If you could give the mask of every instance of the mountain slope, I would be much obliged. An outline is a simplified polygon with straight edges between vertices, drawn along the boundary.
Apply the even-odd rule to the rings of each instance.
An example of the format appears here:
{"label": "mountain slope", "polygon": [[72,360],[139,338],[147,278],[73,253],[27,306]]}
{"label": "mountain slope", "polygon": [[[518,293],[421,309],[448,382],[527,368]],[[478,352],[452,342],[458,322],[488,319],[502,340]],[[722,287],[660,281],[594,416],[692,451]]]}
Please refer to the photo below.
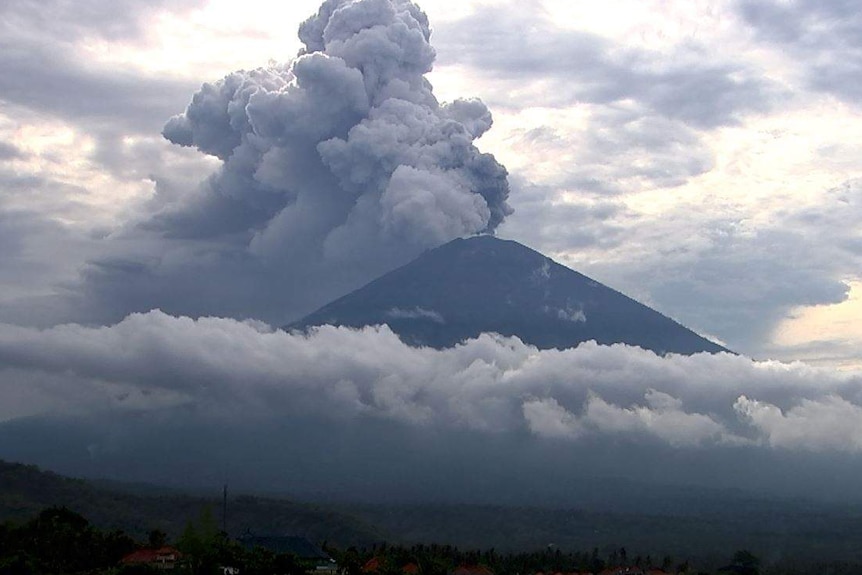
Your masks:
{"label": "mountain slope", "polygon": [[[87,481],[70,478],[42,470],[35,466],[0,461],[0,520],[26,521],[48,507],[66,507],[82,515],[101,529],[121,529],[138,538],[144,538],[149,530],[159,527],[173,537],[178,537],[189,520],[196,521],[206,506],[217,512],[221,509],[221,497],[208,498],[189,495],[174,490],[127,486],[108,489]],[[370,526],[352,517],[311,505],[280,499],[240,496],[228,498],[228,530],[233,536],[247,532],[269,535],[298,535],[313,541],[327,540],[338,545],[362,545],[379,540],[381,535]]]}
{"label": "mountain slope", "polygon": [[476,236],[466,239],[457,239],[424,254],[412,262],[323,307],[286,328],[295,330],[326,324],[357,327],[386,323],[409,344],[448,347],[483,332],[513,335],[540,348],[568,348],[590,339],[602,344],[624,343],[661,353],[691,354],[704,351],[715,353],[727,350],[647,307],[518,243],[489,236]]}

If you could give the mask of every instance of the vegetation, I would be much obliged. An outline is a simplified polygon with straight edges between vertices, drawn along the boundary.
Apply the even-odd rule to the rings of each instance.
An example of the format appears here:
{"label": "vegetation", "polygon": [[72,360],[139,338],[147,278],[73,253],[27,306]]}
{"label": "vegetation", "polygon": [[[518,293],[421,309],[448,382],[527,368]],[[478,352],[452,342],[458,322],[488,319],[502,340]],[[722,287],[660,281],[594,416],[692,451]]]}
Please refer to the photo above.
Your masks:
{"label": "vegetation", "polygon": [[[460,563],[484,563],[498,575],[590,571],[596,572],[596,567],[624,564],[696,573],[804,575],[808,573],[840,575],[862,571],[862,512],[855,507],[833,508],[815,504],[696,498],[661,498],[661,509],[635,493],[629,499],[617,498],[613,511],[601,511],[587,501],[582,509],[525,508],[459,505],[340,505],[328,508],[280,500],[244,496],[229,499],[228,529],[232,535],[297,535],[316,542],[328,541],[327,550],[337,559],[343,575],[357,575],[367,560],[377,556],[382,562],[380,575],[400,575],[404,563],[418,564],[418,575],[443,575]],[[0,462],[0,575],[55,573],[119,573],[118,558],[137,548],[171,545],[183,552],[185,573],[211,573],[219,565],[241,566],[243,574],[286,573],[297,575],[308,567],[293,556],[259,549],[247,550],[222,532],[221,516],[214,518],[211,509],[220,509],[219,498],[195,497],[167,490],[145,493],[107,489],[26,466]],[[121,570],[129,575],[144,568]],[[434,545],[430,542],[447,542],[452,545]]]}
{"label": "vegetation", "polygon": [[8,522],[0,525],[0,574],[10,575],[85,573],[94,572],[103,567],[116,565],[121,558],[136,548],[135,541],[120,531],[102,532],[92,527],[84,517],[65,508],[48,508],[31,520],[19,525]]}
{"label": "vegetation", "polygon": [[[162,547],[170,542],[164,533],[158,530],[151,531],[146,543],[137,542],[122,531],[101,531],[95,528],[82,516],[65,508],[47,508],[32,519],[21,524],[7,522],[0,524],[0,575],[145,575],[163,572],[145,564],[131,565],[120,564],[122,559],[137,549]],[[181,537],[175,543],[175,547],[182,553],[174,571],[180,575],[220,575],[224,566],[234,567],[244,575],[304,575],[313,565],[289,554],[277,554],[262,548],[247,549],[218,530],[209,510],[204,510],[198,522],[189,522]]]}
{"label": "vegetation", "polygon": [[[200,497],[165,489],[157,491],[151,488],[134,491],[127,485],[124,491],[118,486],[111,488],[98,487],[87,481],[72,479],[41,470],[35,466],[0,462],[0,520],[27,521],[46,508],[57,506],[70,509],[85,516],[98,528],[110,531],[121,530],[138,539],[145,539],[151,530],[159,529],[172,538],[179,537],[190,521],[196,521],[205,508],[219,509],[221,504],[220,492],[211,497]],[[315,541],[329,540],[341,546],[367,545],[384,538],[379,532],[361,520],[330,509],[286,500],[246,496],[230,497],[228,532],[239,534],[248,531],[259,533],[290,533]]]}
{"label": "vegetation", "polygon": [[662,568],[675,573],[688,571],[689,567],[687,563],[674,566],[672,559],[668,556],[658,558],[640,557],[628,558],[625,548],[615,549],[603,554],[597,548],[581,552],[565,552],[552,546],[536,552],[500,553],[494,549],[482,550],[462,550],[453,546],[443,545],[388,546],[384,544],[360,551],[352,549],[342,553],[335,552],[346,575],[358,575],[357,565],[361,567],[374,557],[380,567],[374,572],[380,575],[403,575],[405,565],[415,565],[421,575],[447,575],[462,566],[470,567],[483,566],[496,575],[510,575],[544,573],[598,573],[609,567],[631,566],[643,569]]}
{"label": "vegetation", "polygon": [[[632,555],[625,547],[574,551],[569,551],[550,545],[538,551],[500,553],[493,548],[482,550],[463,550],[451,545],[424,545],[402,546],[383,543],[361,548],[351,547],[342,549],[324,544],[324,548],[336,561],[340,575],[448,575],[467,565],[475,569],[465,571],[465,575],[523,575],[541,573],[599,573],[608,568],[628,567],[679,574],[725,575],[805,575],[814,574],[841,575],[860,572],[861,563],[830,561],[816,563],[776,562],[765,566],[751,551],[739,550],[731,554],[727,563],[718,567],[676,559],[668,555]],[[146,565],[122,565],[120,560],[137,549],[161,547],[172,542],[158,529],[150,531],[145,542],[136,541],[122,531],[102,531],[92,526],[86,518],[65,508],[51,507],[24,523],[8,521],[0,524],[0,575],[149,575],[162,572]],[[182,554],[173,572],[179,575],[212,575],[224,573],[223,567],[233,567],[243,575],[302,575],[314,571],[316,563],[287,553],[278,554],[261,547],[248,549],[219,530],[211,512],[205,508],[197,521],[189,521],[182,534],[173,544]],[[367,566],[372,559],[375,563],[370,570]]]}
{"label": "vegetation", "polygon": [[[689,505],[682,509],[662,509],[630,498],[613,511],[602,511],[597,504],[591,509],[457,505],[355,505],[348,508],[365,522],[374,525],[384,533],[398,535],[387,539],[404,544],[446,542],[473,549],[494,547],[502,553],[544,548],[548,543],[564,549],[608,549],[625,547],[631,556],[668,554],[696,559],[698,563],[717,567],[729,565],[733,550],[746,549],[770,562],[784,561],[787,565],[811,563],[826,560],[862,563],[862,551],[857,542],[862,540],[862,515],[858,509],[780,501],[764,502],[716,498],[712,501],[682,500]],[[666,500],[673,502],[671,493]]]}

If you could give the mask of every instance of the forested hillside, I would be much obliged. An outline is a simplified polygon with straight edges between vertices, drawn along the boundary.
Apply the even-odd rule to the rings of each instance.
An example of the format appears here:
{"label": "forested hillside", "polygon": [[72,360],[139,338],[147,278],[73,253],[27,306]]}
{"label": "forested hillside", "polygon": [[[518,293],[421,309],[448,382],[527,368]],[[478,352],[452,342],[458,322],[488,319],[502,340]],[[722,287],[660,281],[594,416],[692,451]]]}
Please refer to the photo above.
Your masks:
{"label": "forested hillside", "polygon": [[[188,522],[196,519],[207,506],[221,519],[222,501],[218,489],[211,498],[194,496],[166,490],[146,495],[106,489],[82,480],[68,478],[30,466],[0,461],[0,522],[7,520],[23,521],[33,517],[45,508],[62,506],[81,514],[96,526],[103,529],[120,529],[136,537],[144,537],[151,529],[159,529],[174,537],[178,536]],[[236,536],[248,531],[260,534],[298,535],[313,541],[326,540],[339,545],[363,545],[382,539],[381,535],[359,520],[327,509],[280,499],[269,499],[247,496],[236,496],[228,499],[228,532]]]}

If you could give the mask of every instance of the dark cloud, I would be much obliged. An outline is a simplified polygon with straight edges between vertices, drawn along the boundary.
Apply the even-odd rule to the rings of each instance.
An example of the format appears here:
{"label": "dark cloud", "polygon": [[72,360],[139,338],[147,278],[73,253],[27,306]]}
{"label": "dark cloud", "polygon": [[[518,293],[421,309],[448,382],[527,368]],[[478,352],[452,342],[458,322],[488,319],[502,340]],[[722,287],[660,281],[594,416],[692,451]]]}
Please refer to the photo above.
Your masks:
{"label": "dark cloud", "polygon": [[[373,466],[374,486],[392,485],[418,496],[403,468],[404,461],[449,461],[456,468],[482,452],[489,483],[512,490],[511,468],[531,473],[551,457],[559,464],[563,483],[572,470],[594,460],[603,472],[618,476],[630,467],[629,452],[651,461],[697,459],[712,472],[726,465],[726,470],[710,478],[674,466],[673,473],[712,484],[752,486],[733,471],[755,459],[801,462],[823,456],[852,458],[861,451],[862,379],[797,364],[759,363],[729,354],[661,357],[634,347],[584,344],[575,349],[539,351],[516,340],[487,335],[446,350],[407,347],[387,328],[320,328],[307,335],[275,331],[261,323],[209,318],[195,320],[155,312],[130,316],[115,326],[90,328],[72,324],[44,330],[0,325],[0,360],[9,404],[3,404],[4,436],[45,429],[45,413],[64,418],[80,431],[87,421],[113,422],[73,449],[95,464],[92,473],[121,460],[131,445],[150,453],[159,443],[157,421],[176,422],[168,425],[182,442],[201,444],[211,460],[265,456],[274,468],[285,470],[299,453],[304,460],[320,451],[331,480],[315,476],[319,492],[359,489],[368,477],[347,471],[389,444],[382,467]],[[204,440],[204,434],[215,429],[218,437],[246,437],[250,452]],[[817,494],[808,477],[785,487],[797,493]],[[266,469],[245,475],[258,488],[274,476]],[[186,452],[177,457],[160,457],[162,470],[182,467]],[[24,451],[34,455],[49,447],[42,441],[30,442]],[[599,445],[622,457],[595,457]],[[471,449],[451,450],[453,436]],[[14,446],[0,441],[0,456],[6,456]],[[551,480],[547,492],[565,490]]]}
{"label": "dark cloud", "polygon": [[680,318],[697,318],[697,327],[710,330],[724,340],[736,342],[746,353],[757,353],[757,346],[770,339],[772,331],[793,307],[839,303],[846,298],[848,287],[834,272],[836,263],[816,259],[832,251],[828,246],[812,245],[804,234],[768,229],[750,233],[730,227],[716,229],[709,239],[710,245],[685,264],[686,275],[677,276],[665,269],[663,278],[654,276],[651,290],[654,302],[663,309],[673,308]]}
{"label": "dark cloud", "polygon": [[543,126],[524,132],[514,144],[514,148],[539,157],[551,157],[557,159],[556,184],[569,192],[620,195],[654,189],[668,189],[684,185],[692,178],[710,171],[714,166],[714,155],[698,133],[681,122],[654,115],[644,110],[614,107],[596,110],[582,128],[565,130],[551,126]]}
{"label": "dark cloud", "polygon": [[87,156],[89,161],[120,182],[136,183],[147,182],[154,192],[144,207],[138,202],[131,202],[128,209],[137,220],[162,207],[166,203],[175,200],[181,190],[193,189],[213,170],[213,163],[193,151],[173,146],[158,136],[130,136],[121,129],[101,128],[91,133],[94,137],[94,146]]}
{"label": "dark cloud", "polygon": [[52,44],[36,39],[5,35],[0,40],[0,100],[38,113],[56,117],[85,129],[102,128],[124,129],[125,133],[156,133],[160,127],[162,117],[169,116],[177,106],[181,106],[193,84],[180,80],[146,76],[137,71],[95,67],[87,65],[74,55],[70,47],[61,43]]}
{"label": "dark cloud", "polygon": [[[96,1],[70,2],[63,0],[40,2],[11,0],[0,5],[0,101],[6,114],[27,125],[57,124],[73,129],[78,137],[94,144],[94,152],[80,151],[84,157],[123,180],[134,170],[145,170],[146,156],[134,157],[122,167],[108,161],[130,146],[123,142],[128,136],[157,135],[164,118],[183,105],[196,83],[147,73],[124,66],[100,64],[83,55],[81,45],[90,41],[138,42],[145,35],[150,22],[168,3],[125,0],[108,4]],[[55,151],[34,152],[50,167],[59,165]],[[169,3],[173,11],[180,12],[200,3],[194,2]],[[31,175],[46,181],[54,177],[47,168]],[[147,179],[154,174],[133,175],[132,183]],[[58,175],[52,185],[56,187],[66,185]],[[26,168],[18,174],[28,178]]]}
{"label": "dark cloud", "polygon": [[795,307],[840,303],[846,299],[849,288],[845,280],[860,264],[858,249],[854,249],[862,200],[859,181],[851,181],[839,187],[822,192],[816,202],[800,205],[789,204],[769,221],[754,223],[732,215],[716,216],[685,203],[664,212],[660,218],[635,217],[624,211],[593,227],[598,237],[624,236],[627,241],[619,246],[598,244],[605,251],[559,249],[569,253],[568,263],[597,279],[647,303],[697,331],[718,337],[734,350],[756,356],[775,351],[768,344],[775,328]]}
{"label": "dark cloud", "polygon": [[857,4],[851,0],[799,0],[792,2],[741,0],[736,6],[746,22],[753,27],[758,37],[765,42],[773,44],[791,55],[792,64],[803,72],[811,88],[832,94],[852,105],[857,104],[862,93],[858,80],[862,72],[862,15]]}
{"label": "dark cloud", "polygon": [[175,202],[164,202],[156,214],[113,236],[111,256],[93,263],[85,274],[85,290],[94,309],[104,305],[114,320],[129,311],[156,307],[188,314],[224,314],[284,321],[417,256],[421,251],[462,235],[493,231],[509,213],[507,171],[490,155],[479,152],[472,142],[492,126],[490,111],[475,99],[439,104],[425,78],[435,59],[427,17],[407,0],[364,0],[360,2],[329,1],[299,29],[306,46],[299,57],[287,64],[233,73],[216,82],[205,84],[193,97],[185,112],[168,120],[162,134],[173,143],[194,148],[221,161],[224,165],[195,191],[177,196]]}
{"label": "dark cloud", "polygon": [[[441,63],[468,66],[472,74],[492,81],[494,97],[489,99],[492,105],[521,108],[527,100],[531,106],[542,105],[556,107],[577,103],[608,104],[632,100],[661,116],[703,129],[736,123],[746,114],[763,112],[771,108],[780,96],[778,88],[765,79],[762,71],[748,67],[740,62],[723,59],[705,47],[690,43],[678,45],[670,56],[637,49],[621,48],[606,39],[590,33],[560,28],[531,11],[517,10],[495,10],[478,12],[439,31],[447,49],[441,56]],[[488,50],[487,45],[495,45],[495,50]]]}
{"label": "dark cloud", "polygon": [[[0,298],[0,320],[32,325],[49,325],[82,316],[84,311],[76,308],[77,297],[74,289],[88,260],[106,251],[112,254],[107,242],[100,240],[108,234],[111,209],[115,218],[126,218],[157,210],[175,196],[177,188],[188,189],[196,184],[195,180],[212,168],[202,169],[201,162],[191,152],[175,151],[159,140],[136,138],[131,141],[119,134],[102,133],[96,140],[96,146],[76,160],[83,169],[71,171],[67,159],[50,151],[33,152],[26,156],[27,162],[18,162],[0,170],[0,242],[4,247],[0,260],[0,282],[4,286]],[[101,194],[110,194],[111,202],[124,204],[125,208],[105,207]],[[95,181],[106,180],[110,183],[95,190],[87,187]],[[156,191],[152,197],[145,196],[148,187]]]}
{"label": "dark cloud", "polygon": [[108,4],[95,0],[72,2],[65,0],[49,0],[45,2],[11,0],[0,5],[0,99],[16,116],[38,122],[48,117],[57,119],[92,137],[99,148],[114,147],[118,139],[133,134],[157,134],[163,119],[183,104],[194,84],[171,78],[156,76],[117,66],[99,65],[81,56],[81,41],[139,42],[145,36],[152,20],[168,6],[176,14],[204,4],[195,0],[176,2],[122,0]]}
{"label": "dark cloud", "polygon": [[578,196],[574,199],[563,200],[557,197],[558,189],[532,184],[518,177],[513,177],[514,203],[518,216],[505,221],[499,232],[502,237],[516,238],[527,245],[539,247],[547,253],[555,253],[593,249],[612,249],[620,246],[625,240],[625,219],[636,217],[619,201]]}
{"label": "dark cloud", "polygon": [[166,7],[174,11],[187,10],[204,4],[203,0],[118,0],[107,3],[101,0],[47,0],[43,1],[25,0],[5,0],[0,8],[0,19],[9,29],[70,40],[83,37],[113,40],[127,40],[134,39],[145,33],[148,20]]}
{"label": "dark cloud", "polygon": [[[50,325],[64,310],[64,304],[56,297],[58,293],[63,293],[62,282],[71,280],[76,274],[78,265],[93,254],[92,241],[79,232],[50,219],[39,213],[24,209],[7,207],[0,201],[0,244],[3,248],[0,252],[0,284],[4,285],[0,298],[0,321],[22,323],[29,325]],[[0,176],[0,190],[3,190],[3,180]]]}
{"label": "dark cloud", "polygon": [[8,160],[21,159],[25,158],[27,155],[16,146],[10,143],[0,141],[0,161]]}

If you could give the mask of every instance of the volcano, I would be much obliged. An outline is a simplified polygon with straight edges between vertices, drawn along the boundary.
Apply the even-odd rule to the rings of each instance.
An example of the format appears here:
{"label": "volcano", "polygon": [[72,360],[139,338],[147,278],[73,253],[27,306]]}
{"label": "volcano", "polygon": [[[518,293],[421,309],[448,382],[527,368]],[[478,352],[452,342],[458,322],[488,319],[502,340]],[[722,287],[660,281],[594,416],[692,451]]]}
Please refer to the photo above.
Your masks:
{"label": "volcano", "polygon": [[574,347],[590,339],[605,345],[620,343],[636,346],[662,354],[716,353],[729,351],[658,312],[517,242],[484,235],[455,240],[425,253],[411,262],[328,304],[286,328],[292,330],[303,330],[320,325],[359,327],[386,323],[405,342],[413,346],[450,347],[486,331],[514,337],[542,349]]}

